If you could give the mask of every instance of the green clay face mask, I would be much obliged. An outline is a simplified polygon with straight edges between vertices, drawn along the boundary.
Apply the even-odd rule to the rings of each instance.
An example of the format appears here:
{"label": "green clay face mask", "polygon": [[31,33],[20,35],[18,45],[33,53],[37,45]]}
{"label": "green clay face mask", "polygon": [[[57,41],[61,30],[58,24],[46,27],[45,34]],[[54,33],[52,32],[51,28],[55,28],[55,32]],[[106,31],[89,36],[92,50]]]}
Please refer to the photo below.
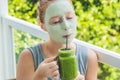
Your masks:
{"label": "green clay face mask", "polygon": [[[74,13],[74,17],[73,15],[72,19],[66,19],[66,12],[74,12],[73,6],[70,4],[70,2],[63,0],[58,0],[58,1],[51,3],[46,10],[45,19],[45,25],[47,30],[49,34],[51,39],[57,42],[62,43],[66,43],[66,36],[68,39],[68,43],[69,43],[74,39],[76,31],[76,17]],[[62,21],[58,23],[53,25],[49,23],[50,19],[56,16],[60,16],[62,19]]]}

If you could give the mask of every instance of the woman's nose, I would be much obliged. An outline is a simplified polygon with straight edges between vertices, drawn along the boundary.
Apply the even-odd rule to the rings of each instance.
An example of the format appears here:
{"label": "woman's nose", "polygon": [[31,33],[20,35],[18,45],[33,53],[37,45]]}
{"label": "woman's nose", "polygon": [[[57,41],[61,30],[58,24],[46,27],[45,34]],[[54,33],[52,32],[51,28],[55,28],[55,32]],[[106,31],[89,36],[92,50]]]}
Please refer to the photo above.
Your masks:
{"label": "woman's nose", "polygon": [[62,28],[65,30],[71,29],[70,28],[69,22],[65,19],[63,19],[63,23]]}

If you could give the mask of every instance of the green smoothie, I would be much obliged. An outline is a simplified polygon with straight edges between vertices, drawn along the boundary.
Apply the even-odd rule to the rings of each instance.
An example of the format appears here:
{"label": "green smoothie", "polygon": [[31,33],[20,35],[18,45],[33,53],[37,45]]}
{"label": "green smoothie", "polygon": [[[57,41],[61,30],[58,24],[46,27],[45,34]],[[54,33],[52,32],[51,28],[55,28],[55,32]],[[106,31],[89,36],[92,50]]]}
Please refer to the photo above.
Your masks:
{"label": "green smoothie", "polygon": [[65,50],[67,49],[59,49],[59,64],[60,72],[60,76],[62,80],[73,80],[77,77],[78,73],[77,65],[76,58],[76,57],[73,50],[69,48],[70,49]]}

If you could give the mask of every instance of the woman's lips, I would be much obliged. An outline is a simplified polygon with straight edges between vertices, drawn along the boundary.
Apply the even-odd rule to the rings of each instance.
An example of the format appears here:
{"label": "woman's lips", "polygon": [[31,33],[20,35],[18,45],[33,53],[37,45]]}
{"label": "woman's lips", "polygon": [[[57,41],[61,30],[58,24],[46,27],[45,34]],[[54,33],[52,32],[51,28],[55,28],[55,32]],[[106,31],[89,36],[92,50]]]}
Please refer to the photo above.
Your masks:
{"label": "woman's lips", "polygon": [[63,38],[68,38],[73,34],[66,34],[68,35],[64,35]]}

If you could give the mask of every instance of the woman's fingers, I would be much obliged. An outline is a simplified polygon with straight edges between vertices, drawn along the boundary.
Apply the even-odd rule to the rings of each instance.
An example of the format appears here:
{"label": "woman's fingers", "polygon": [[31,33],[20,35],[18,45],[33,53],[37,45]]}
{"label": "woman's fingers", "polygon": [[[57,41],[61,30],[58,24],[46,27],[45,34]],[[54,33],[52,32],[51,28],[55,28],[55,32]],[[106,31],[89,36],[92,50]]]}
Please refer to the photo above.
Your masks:
{"label": "woman's fingers", "polygon": [[58,76],[59,75],[59,71],[57,70],[52,73],[52,77]]}
{"label": "woman's fingers", "polygon": [[53,72],[53,75],[52,75],[55,80],[58,80],[59,78],[59,71],[57,70]]}
{"label": "woman's fingers", "polygon": [[51,58],[47,58],[43,61],[46,63],[49,63],[53,61],[54,61],[55,57],[49,57]]}
{"label": "woman's fingers", "polygon": [[49,63],[47,63],[48,68],[52,69],[52,68],[57,66],[57,61],[53,61]]}
{"label": "woman's fingers", "polygon": [[53,72],[59,69],[58,65],[56,65],[49,68],[53,71],[51,72]]}
{"label": "woman's fingers", "polygon": [[[47,62],[46,65],[47,66],[48,70],[47,70],[47,74],[50,77],[57,79],[58,80],[59,79],[59,70],[58,70],[59,67],[58,68],[57,61],[52,61],[52,60],[54,60],[54,58],[51,59],[50,58],[45,61],[45,62]],[[51,61],[51,62],[50,62]],[[49,62],[49,63],[48,63]]]}
{"label": "woman's fingers", "polygon": [[51,73],[51,77],[56,78],[56,79],[59,78],[59,72],[58,68],[59,68],[56,61],[49,63],[49,65],[48,65]]}
{"label": "woman's fingers", "polygon": [[51,68],[53,69],[49,69],[48,73],[49,71],[49,77],[51,77],[57,79],[59,78],[59,70],[56,68]]}

